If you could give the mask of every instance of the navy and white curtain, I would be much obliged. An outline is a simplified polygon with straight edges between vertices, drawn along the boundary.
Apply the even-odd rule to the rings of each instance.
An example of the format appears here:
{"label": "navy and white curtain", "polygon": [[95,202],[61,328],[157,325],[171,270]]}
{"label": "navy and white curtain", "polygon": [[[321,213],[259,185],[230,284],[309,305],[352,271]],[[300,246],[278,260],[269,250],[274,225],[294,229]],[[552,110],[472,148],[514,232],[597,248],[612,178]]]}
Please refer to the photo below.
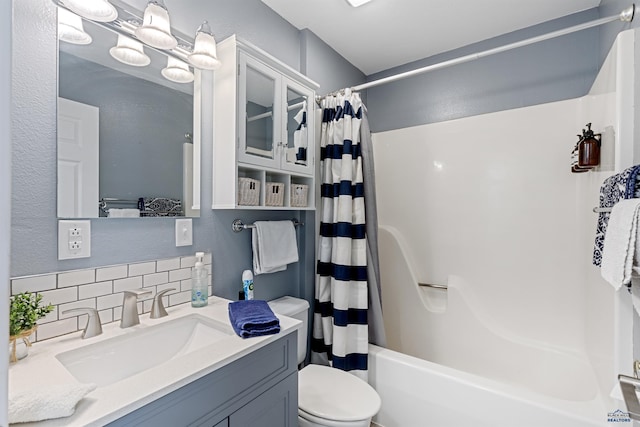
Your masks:
{"label": "navy and white curtain", "polygon": [[[368,258],[364,179],[361,130],[364,124],[368,133],[364,106],[358,93],[325,97],[321,102],[322,116],[320,136],[321,158],[321,215],[313,324],[312,363],[330,364],[334,367],[349,371],[366,380],[368,363],[369,324],[369,285]],[[379,296],[379,288],[375,288],[374,295]]]}

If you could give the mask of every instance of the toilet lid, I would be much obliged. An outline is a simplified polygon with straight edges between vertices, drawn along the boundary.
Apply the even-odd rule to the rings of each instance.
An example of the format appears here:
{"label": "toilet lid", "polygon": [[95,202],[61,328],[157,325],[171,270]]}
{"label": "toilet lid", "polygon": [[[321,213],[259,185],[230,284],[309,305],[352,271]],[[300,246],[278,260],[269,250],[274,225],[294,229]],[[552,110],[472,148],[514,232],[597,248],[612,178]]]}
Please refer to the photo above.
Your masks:
{"label": "toilet lid", "polygon": [[353,375],[339,369],[312,364],[305,367],[299,373],[299,409],[314,416],[329,420],[346,421],[355,421],[370,418],[380,410],[381,400],[377,393],[369,384]]}

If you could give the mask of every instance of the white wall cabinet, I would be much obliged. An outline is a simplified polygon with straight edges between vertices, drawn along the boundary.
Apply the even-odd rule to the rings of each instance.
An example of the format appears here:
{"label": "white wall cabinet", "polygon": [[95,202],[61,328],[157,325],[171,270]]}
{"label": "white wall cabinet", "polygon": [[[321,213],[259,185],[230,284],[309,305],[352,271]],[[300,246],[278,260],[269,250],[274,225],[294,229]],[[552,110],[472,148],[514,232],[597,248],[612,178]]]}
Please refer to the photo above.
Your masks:
{"label": "white wall cabinet", "polygon": [[[246,209],[314,209],[315,192],[314,181],[316,150],[314,135],[315,121],[315,91],[317,84],[295,70],[252,45],[232,36],[218,44],[218,55],[223,65],[214,75],[213,209],[241,208]],[[298,199],[302,189],[306,190],[306,204],[301,206]],[[247,197],[245,186],[248,180],[254,180],[249,190],[254,192],[251,197]]]}

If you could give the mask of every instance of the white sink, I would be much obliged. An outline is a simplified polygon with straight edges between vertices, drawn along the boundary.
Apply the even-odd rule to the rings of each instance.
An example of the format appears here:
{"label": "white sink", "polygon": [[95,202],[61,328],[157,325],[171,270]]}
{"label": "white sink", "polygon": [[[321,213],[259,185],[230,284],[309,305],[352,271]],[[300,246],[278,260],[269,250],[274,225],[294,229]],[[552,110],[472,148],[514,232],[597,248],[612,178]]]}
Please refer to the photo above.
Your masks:
{"label": "white sink", "polygon": [[69,372],[79,381],[85,383],[95,383],[98,387],[109,385],[131,376],[220,341],[234,334],[231,326],[196,314],[192,314],[143,329],[139,329],[119,336],[58,354],[56,357]]}

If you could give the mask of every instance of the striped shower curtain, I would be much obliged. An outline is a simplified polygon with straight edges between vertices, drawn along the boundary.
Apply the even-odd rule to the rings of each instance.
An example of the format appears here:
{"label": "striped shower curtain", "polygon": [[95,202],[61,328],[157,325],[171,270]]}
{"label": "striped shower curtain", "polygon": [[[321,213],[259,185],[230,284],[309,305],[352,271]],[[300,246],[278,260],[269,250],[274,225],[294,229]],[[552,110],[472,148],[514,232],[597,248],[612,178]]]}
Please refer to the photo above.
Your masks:
{"label": "striped shower curtain", "polygon": [[321,152],[321,216],[313,324],[312,363],[330,364],[334,367],[351,372],[364,379],[367,375],[368,337],[367,311],[368,306],[367,258],[363,172],[360,132],[363,116],[363,106],[358,93],[325,97],[322,102],[322,117],[320,142]]}

